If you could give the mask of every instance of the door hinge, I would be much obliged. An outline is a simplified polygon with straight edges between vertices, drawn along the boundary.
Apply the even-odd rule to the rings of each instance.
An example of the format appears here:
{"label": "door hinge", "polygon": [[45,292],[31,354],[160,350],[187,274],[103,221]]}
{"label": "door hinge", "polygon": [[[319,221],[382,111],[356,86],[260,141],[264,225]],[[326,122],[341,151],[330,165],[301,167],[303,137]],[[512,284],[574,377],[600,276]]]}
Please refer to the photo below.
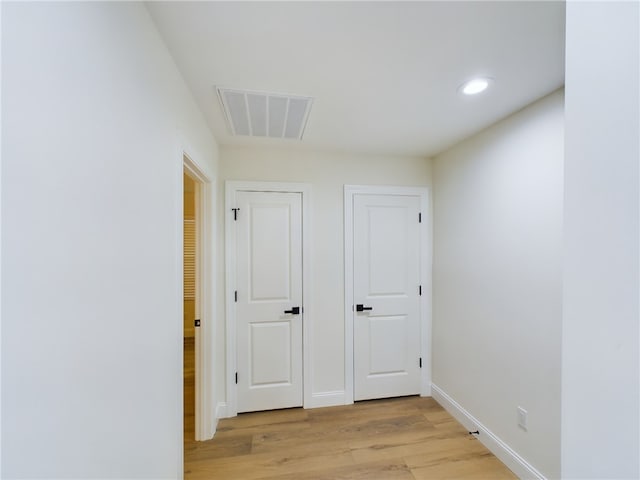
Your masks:
{"label": "door hinge", "polygon": [[234,300],[237,304],[238,298],[238,294],[237,290],[235,291],[234,292]]}
{"label": "door hinge", "polygon": [[238,374],[239,373],[235,372],[235,384],[238,384]]}
{"label": "door hinge", "polygon": [[420,224],[422,221],[422,216],[421,211],[418,216],[418,220]]}
{"label": "door hinge", "polygon": [[419,296],[422,296],[422,287],[423,286],[419,285]]}
{"label": "door hinge", "polygon": [[200,327],[200,319],[195,319],[194,322],[194,327]]}
{"label": "door hinge", "polygon": [[239,208],[232,208],[231,210],[233,211],[234,219],[234,221],[237,221],[238,211],[241,209]]}
{"label": "door hinge", "polygon": [[419,361],[419,368],[422,368],[422,359],[420,356]]}

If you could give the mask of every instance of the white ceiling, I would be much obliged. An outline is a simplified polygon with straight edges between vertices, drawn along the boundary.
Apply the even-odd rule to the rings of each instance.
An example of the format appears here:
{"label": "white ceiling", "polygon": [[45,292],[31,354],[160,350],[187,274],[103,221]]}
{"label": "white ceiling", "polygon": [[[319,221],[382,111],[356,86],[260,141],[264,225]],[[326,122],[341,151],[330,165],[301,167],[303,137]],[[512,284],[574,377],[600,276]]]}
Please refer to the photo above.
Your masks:
{"label": "white ceiling", "polygon": [[[564,2],[394,2],[150,2],[147,7],[220,145],[274,146],[382,154],[431,156],[564,85]],[[214,86],[315,97],[303,141],[231,136],[225,122]],[[476,74],[495,78],[491,89],[476,97],[463,97],[456,92],[459,85]]]}

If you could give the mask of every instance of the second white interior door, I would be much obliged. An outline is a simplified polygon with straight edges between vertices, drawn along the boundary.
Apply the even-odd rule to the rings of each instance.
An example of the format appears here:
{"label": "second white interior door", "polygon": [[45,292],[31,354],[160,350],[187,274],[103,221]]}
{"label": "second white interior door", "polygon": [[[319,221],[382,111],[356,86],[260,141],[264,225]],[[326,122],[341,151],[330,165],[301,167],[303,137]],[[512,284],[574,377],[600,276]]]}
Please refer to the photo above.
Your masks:
{"label": "second white interior door", "polygon": [[354,400],[360,400],[416,394],[420,393],[420,351],[421,347],[420,324],[420,231],[419,227],[420,197],[409,195],[355,194],[353,198],[354,321]]}
{"label": "second white interior door", "polygon": [[254,411],[302,406],[303,400],[302,366],[302,214],[300,193],[254,192],[238,192],[236,197],[237,217],[237,398],[238,412]]}

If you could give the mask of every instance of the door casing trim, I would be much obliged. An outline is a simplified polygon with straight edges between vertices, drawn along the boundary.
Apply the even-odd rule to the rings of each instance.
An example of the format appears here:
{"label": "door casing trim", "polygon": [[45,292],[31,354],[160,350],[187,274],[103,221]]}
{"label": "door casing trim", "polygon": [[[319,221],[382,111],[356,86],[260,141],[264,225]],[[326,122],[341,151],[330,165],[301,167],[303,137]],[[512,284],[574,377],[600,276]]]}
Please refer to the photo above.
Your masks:
{"label": "door casing trim", "polygon": [[432,259],[432,220],[429,188],[423,187],[388,186],[344,185],[344,247],[345,297],[344,311],[345,325],[345,404],[352,404],[354,400],[354,339],[353,306],[354,302],[353,283],[354,278],[353,265],[354,240],[353,229],[353,202],[355,194],[366,194],[416,196],[420,197],[420,208],[422,215],[422,221],[419,228],[420,236],[420,280],[422,287],[422,294],[420,301],[421,355],[422,359],[421,380],[421,396],[431,396],[432,351],[431,346],[432,304],[432,275],[431,271]]}
{"label": "door casing trim", "polygon": [[226,390],[227,417],[237,416],[237,388],[235,382],[235,374],[237,367],[236,312],[236,305],[233,299],[236,288],[236,233],[232,210],[235,206],[236,193],[240,191],[259,192],[301,193],[302,201],[302,291],[304,312],[302,316],[303,326],[303,407],[311,406],[312,399],[312,373],[311,362],[312,356],[313,308],[311,282],[311,263],[310,259],[312,237],[310,208],[311,202],[311,185],[306,183],[270,182],[238,181],[225,181],[225,286],[226,322]]}

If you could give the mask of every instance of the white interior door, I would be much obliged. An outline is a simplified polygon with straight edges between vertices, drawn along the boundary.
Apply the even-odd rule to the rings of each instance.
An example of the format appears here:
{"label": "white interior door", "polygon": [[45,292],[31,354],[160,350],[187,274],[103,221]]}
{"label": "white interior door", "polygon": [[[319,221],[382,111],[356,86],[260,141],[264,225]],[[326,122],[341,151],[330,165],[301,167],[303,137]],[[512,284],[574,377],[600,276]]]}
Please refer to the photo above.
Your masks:
{"label": "white interior door", "polygon": [[354,284],[354,400],[360,400],[416,394],[420,393],[420,354],[421,346],[420,323],[420,234],[419,223],[420,197],[408,195],[357,194],[353,196]]}
{"label": "white interior door", "polygon": [[265,410],[302,406],[303,391],[302,374],[302,201],[300,193],[254,192],[237,192],[237,306],[237,400],[238,412]]}

